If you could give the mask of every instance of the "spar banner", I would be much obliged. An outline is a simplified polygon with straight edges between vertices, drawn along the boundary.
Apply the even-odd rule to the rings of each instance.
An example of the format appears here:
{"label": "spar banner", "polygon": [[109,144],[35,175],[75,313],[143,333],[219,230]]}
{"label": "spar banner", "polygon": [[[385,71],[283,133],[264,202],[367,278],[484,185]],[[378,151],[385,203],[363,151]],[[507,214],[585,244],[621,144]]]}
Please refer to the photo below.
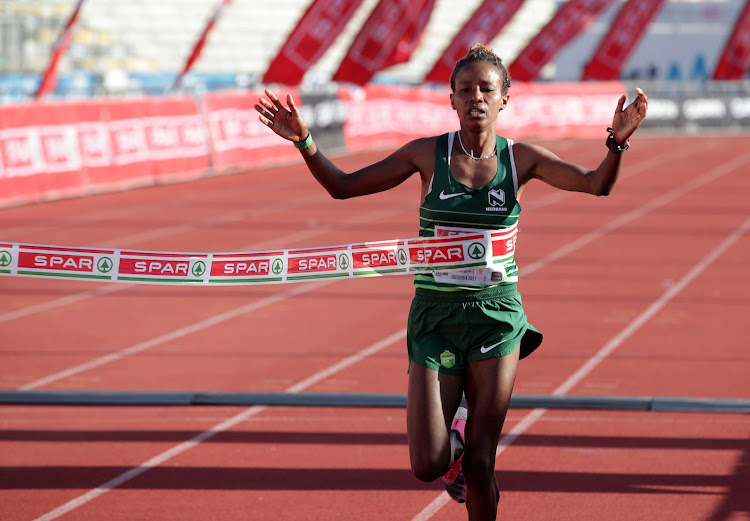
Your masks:
{"label": "spar banner", "polygon": [[[205,94],[202,99],[202,106],[208,130],[212,168],[218,172],[277,164],[299,159],[300,153],[290,142],[279,137],[258,120],[259,114],[253,107],[262,93],[243,90],[242,92],[218,92]],[[296,91],[279,90],[274,93],[286,104],[287,94],[291,92],[298,107],[302,110],[303,104]]]}
{"label": "spar banner", "polygon": [[457,269],[461,281],[482,284],[495,284],[505,279],[504,266],[512,260],[515,249],[517,229],[494,231],[479,230],[475,233],[441,237],[404,239],[313,248],[252,252],[206,253],[187,253],[70,247],[12,243],[0,243],[0,275],[150,284],[191,284],[234,285],[288,283],[324,279],[366,277],[415,273],[436,273],[448,278]]}
{"label": "spar banner", "polygon": [[262,80],[264,84],[277,83],[295,87],[301,83],[306,71],[320,59],[343,30],[353,15],[362,3],[362,0],[314,0],[271,63]]}
{"label": "spar banner", "polygon": [[714,79],[721,80],[739,80],[744,78],[750,65],[750,0],[748,0],[735,25],[734,29],[723,50],[713,75]]}
{"label": "spar banner", "polygon": [[85,102],[28,103],[0,107],[0,206],[149,184],[162,180],[187,179],[205,173],[208,166],[208,148],[204,126],[196,102],[190,98],[165,98],[156,99],[122,100],[89,100]]}
{"label": "spar banner", "polygon": [[[363,88],[340,88],[339,93],[346,106],[347,119],[344,128],[344,138],[348,151],[370,150],[379,147],[395,147],[403,145],[406,141],[429,135],[438,135],[459,129],[457,113],[450,107],[450,89],[433,89],[384,85],[368,85]],[[587,138],[606,137],[605,129],[610,126],[619,97],[626,93],[622,82],[588,82],[579,84],[569,83],[514,83],[509,103],[498,117],[498,133],[514,140],[534,135],[546,138],[565,138],[570,137]]]}
{"label": "spar banner", "polygon": [[433,9],[435,0],[380,0],[354,41],[333,77],[333,81],[364,85],[369,82],[375,73],[390,66],[407,61],[418,44],[424,29]]}
{"label": "spar banner", "polygon": [[454,67],[458,60],[464,57],[473,44],[479,42],[488,42],[494,39],[522,5],[524,0],[510,0],[506,1],[484,0],[467,21],[442,54],[429,73],[425,76],[424,81],[433,82],[448,83]]}
{"label": "spar banner", "polygon": [[640,40],[649,23],[662,7],[664,0],[628,0],[619,10],[617,15],[595,52],[593,57],[585,67],[582,77],[583,80],[615,80],[619,78],[623,66],[632,51]]}
{"label": "spar banner", "polygon": [[564,45],[595,21],[596,17],[603,9],[611,4],[613,0],[568,0],[558,11],[548,23],[531,41],[521,52],[508,69],[513,80],[522,81],[535,81],[542,67],[548,63]]}

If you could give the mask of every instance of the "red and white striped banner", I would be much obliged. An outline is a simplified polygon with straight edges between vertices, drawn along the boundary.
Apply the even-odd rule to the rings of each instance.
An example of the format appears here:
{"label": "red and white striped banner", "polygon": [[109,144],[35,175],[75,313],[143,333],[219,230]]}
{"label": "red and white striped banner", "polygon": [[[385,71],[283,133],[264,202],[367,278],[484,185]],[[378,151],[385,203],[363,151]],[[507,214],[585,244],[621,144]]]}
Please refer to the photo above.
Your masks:
{"label": "red and white striped banner", "polygon": [[375,73],[385,68],[408,60],[417,45],[434,6],[435,0],[381,0],[365,23],[333,77],[333,81],[346,82],[363,85],[370,81]]}
{"label": "red and white striped banner", "polygon": [[425,77],[423,81],[447,83],[449,80],[456,62],[463,58],[473,44],[479,42],[489,42],[496,36],[513,16],[523,3],[523,0],[511,0],[505,1],[485,0],[469,18],[466,23],[444,51],[429,73]]}
{"label": "red and white striped banner", "polygon": [[650,21],[662,7],[664,0],[628,0],[620,9],[607,34],[602,40],[593,57],[585,67],[582,77],[583,80],[614,80],[619,78],[624,64],[632,51],[640,40]]}
{"label": "red and white striped banner", "polygon": [[747,73],[750,66],[750,0],[748,0],[737,20],[732,33],[727,42],[718,61],[713,77],[718,80],[738,80],[744,78]]}
{"label": "red and white striped banner", "polygon": [[310,67],[316,63],[340,34],[361,4],[363,0],[314,0],[301,19],[270,65],[262,79],[263,83],[278,83],[290,86],[297,86],[302,82],[304,75]]}
{"label": "red and white striped banner", "polygon": [[477,280],[488,284],[500,282],[502,278],[491,274],[503,274],[503,264],[512,261],[516,232],[516,228],[494,232],[478,230],[475,234],[443,237],[404,239],[316,248],[256,252],[214,253],[186,253],[69,247],[12,243],[0,243],[0,276],[35,277],[134,283],[236,285],[285,283],[334,278],[349,278],[460,270],[477,270]]}
{"label": "red and white striped banner", "polygon": [[557,53],[568,42],[594,21],[599,13],[606,7],[611,4],[613,0],[568,0],[559,10],[552,19],[532,40],[521,52],[508,69],[513,80],[522,81],[533,81],[537,78],[540,71]]}

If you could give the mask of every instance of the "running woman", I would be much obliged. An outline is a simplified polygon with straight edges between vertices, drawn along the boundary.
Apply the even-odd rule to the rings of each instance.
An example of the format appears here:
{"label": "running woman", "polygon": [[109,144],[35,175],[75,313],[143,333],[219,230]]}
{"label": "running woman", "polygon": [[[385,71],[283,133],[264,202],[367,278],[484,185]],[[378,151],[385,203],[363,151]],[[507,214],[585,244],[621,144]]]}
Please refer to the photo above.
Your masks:
{"label": "running woman", "polygon": [[[420,236],[432,236],[438,233],[461,233],[462,229],[506,230],[513,235],[520,211],[519,200],[524,187],[534,178],[563,190],[608,196],[618,178],[622,157],[631,136],[647,115],[647,96],[638,88],[634,101],[625,108],[626,95],[618,100],[601,164],[593,170],[564,161],[549,150],[533,144],[517,143],[496,134],[497,117],[509,102],[510,77],[500,58],[490,49],[478,43],[455,66],[450,82],[450,101],[461,125],[457,132],[413,140],[384,159],[350,174],[342,171],[324,156],[313,140],[290,94],[286,106],[268,89],[255,106],[261,122],[282,137],[295,143],[315,179],[337,200],[392,189],[417,172],[421,176]],[[457,501],[465,502],[470,521],[496,520],[499,491],[495,473],[495,454],[514,384],[518,362],[539,346],[543,336],[528,323],[516,285],[519,272],[511,257],[500,272],[489,274],[489,280],[479,283],[466,274],[415,276],[415,293],[408,319],[407,345],[409,360],[407,423],[411,468],[418,479],[430,482],[442,476],[449,494]],[[460,406],[465,395],[466,409]]]}

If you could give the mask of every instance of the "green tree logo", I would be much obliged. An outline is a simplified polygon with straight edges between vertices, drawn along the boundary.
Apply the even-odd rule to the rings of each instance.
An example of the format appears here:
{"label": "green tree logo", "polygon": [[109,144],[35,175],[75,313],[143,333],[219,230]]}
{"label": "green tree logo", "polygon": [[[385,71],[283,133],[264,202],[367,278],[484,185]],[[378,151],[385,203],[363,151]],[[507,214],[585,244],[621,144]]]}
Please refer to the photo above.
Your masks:
{"label": "green tree logo", "polygon": [[98,260],[97,266],[98,270],[102,273],[109,273],[112,269],[114,265],[113,261],[108,257],[103,257]]}
{"label": "green tree logo", "polygon": [[406,265],[407,261],[407,254],[405,250],[399,247],[398,252],[398,260],[399,264],[404,265]]}
{"label": "green tree logo", "polygon": [[284,265],[282,260],[280,259],[276,259],[273,263],[272,267],[272,271],[275,275],[279,275],[283,272],[284,268]]}
{"label": "green tree logo", "polygon": [[347,255],[342,253],[339,257],[339,264],[340,268],[345,270],[348,269],[349,265],[349,259]]}
{"label": "green tree logo", "polygon": [[476,242],[469,245],[468,250],[468,255],[473,259],[477,260],[483,258],[485,254],[485,248],[483,244]]}
{"label": "green tree logo", "polygon": [[0,267],[6,267],[10,265],[12,260],[12,256],[8,251],[4,250],[0,252]]}
{"label": "green tree logo", "polygon": [[206,270],[206,266],[204,262],[202,261],[198,261],[194,263],[194,264],[191,271],[193,276],[197,277],[201,277],[205,272]]}

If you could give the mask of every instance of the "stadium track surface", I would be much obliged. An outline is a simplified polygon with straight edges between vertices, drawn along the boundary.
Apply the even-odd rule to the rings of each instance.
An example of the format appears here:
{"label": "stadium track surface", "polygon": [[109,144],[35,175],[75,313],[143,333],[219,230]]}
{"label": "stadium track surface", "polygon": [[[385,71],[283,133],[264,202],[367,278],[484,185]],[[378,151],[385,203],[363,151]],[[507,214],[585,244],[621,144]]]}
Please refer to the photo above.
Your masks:
{"label": "stadium track surface", "polygon": [[[518,255],[525,306],[533,323],[546,334],[542,349],[520,364],[516,395],[630,397],[668,396],[710,400],[750,398],[748,338],[748,167],[747,137],[675,137],[638,135],[626,155],[623,176],[608,199],[558,192],[536,182],[524,192]],[[0,519],[11,521],[66,519],[161,519],[362,519],[445,520],[465,517],[462,507],[449,502],[438,483],[420,483],[409,473],[403,409],[284,406],[130,406],[0,405]],[[13,391],[271,393],[348,393],[399,394],[406,390],[405,321],[412,291],[410,277],[236,288],[150,286],[4,277],[0,279],[0,388]],[[614,519],[713,521],[745,519],[750,509],[750,416],[726,413],[513,409],[509,414],[496,468],[501,488],[500,518],[533,520]],[[328,245],[416,236],[418,188],[416,178],[387,193],[346,201],[333,201],[299,165],[1,210],[2,241],[179,251],[235,251]],[[564,140],[544,143],[565,158],[593,167],[603,156],[602,142]],[[344,168],[354,168],[383,155],[374,153],[337,159]]]}

